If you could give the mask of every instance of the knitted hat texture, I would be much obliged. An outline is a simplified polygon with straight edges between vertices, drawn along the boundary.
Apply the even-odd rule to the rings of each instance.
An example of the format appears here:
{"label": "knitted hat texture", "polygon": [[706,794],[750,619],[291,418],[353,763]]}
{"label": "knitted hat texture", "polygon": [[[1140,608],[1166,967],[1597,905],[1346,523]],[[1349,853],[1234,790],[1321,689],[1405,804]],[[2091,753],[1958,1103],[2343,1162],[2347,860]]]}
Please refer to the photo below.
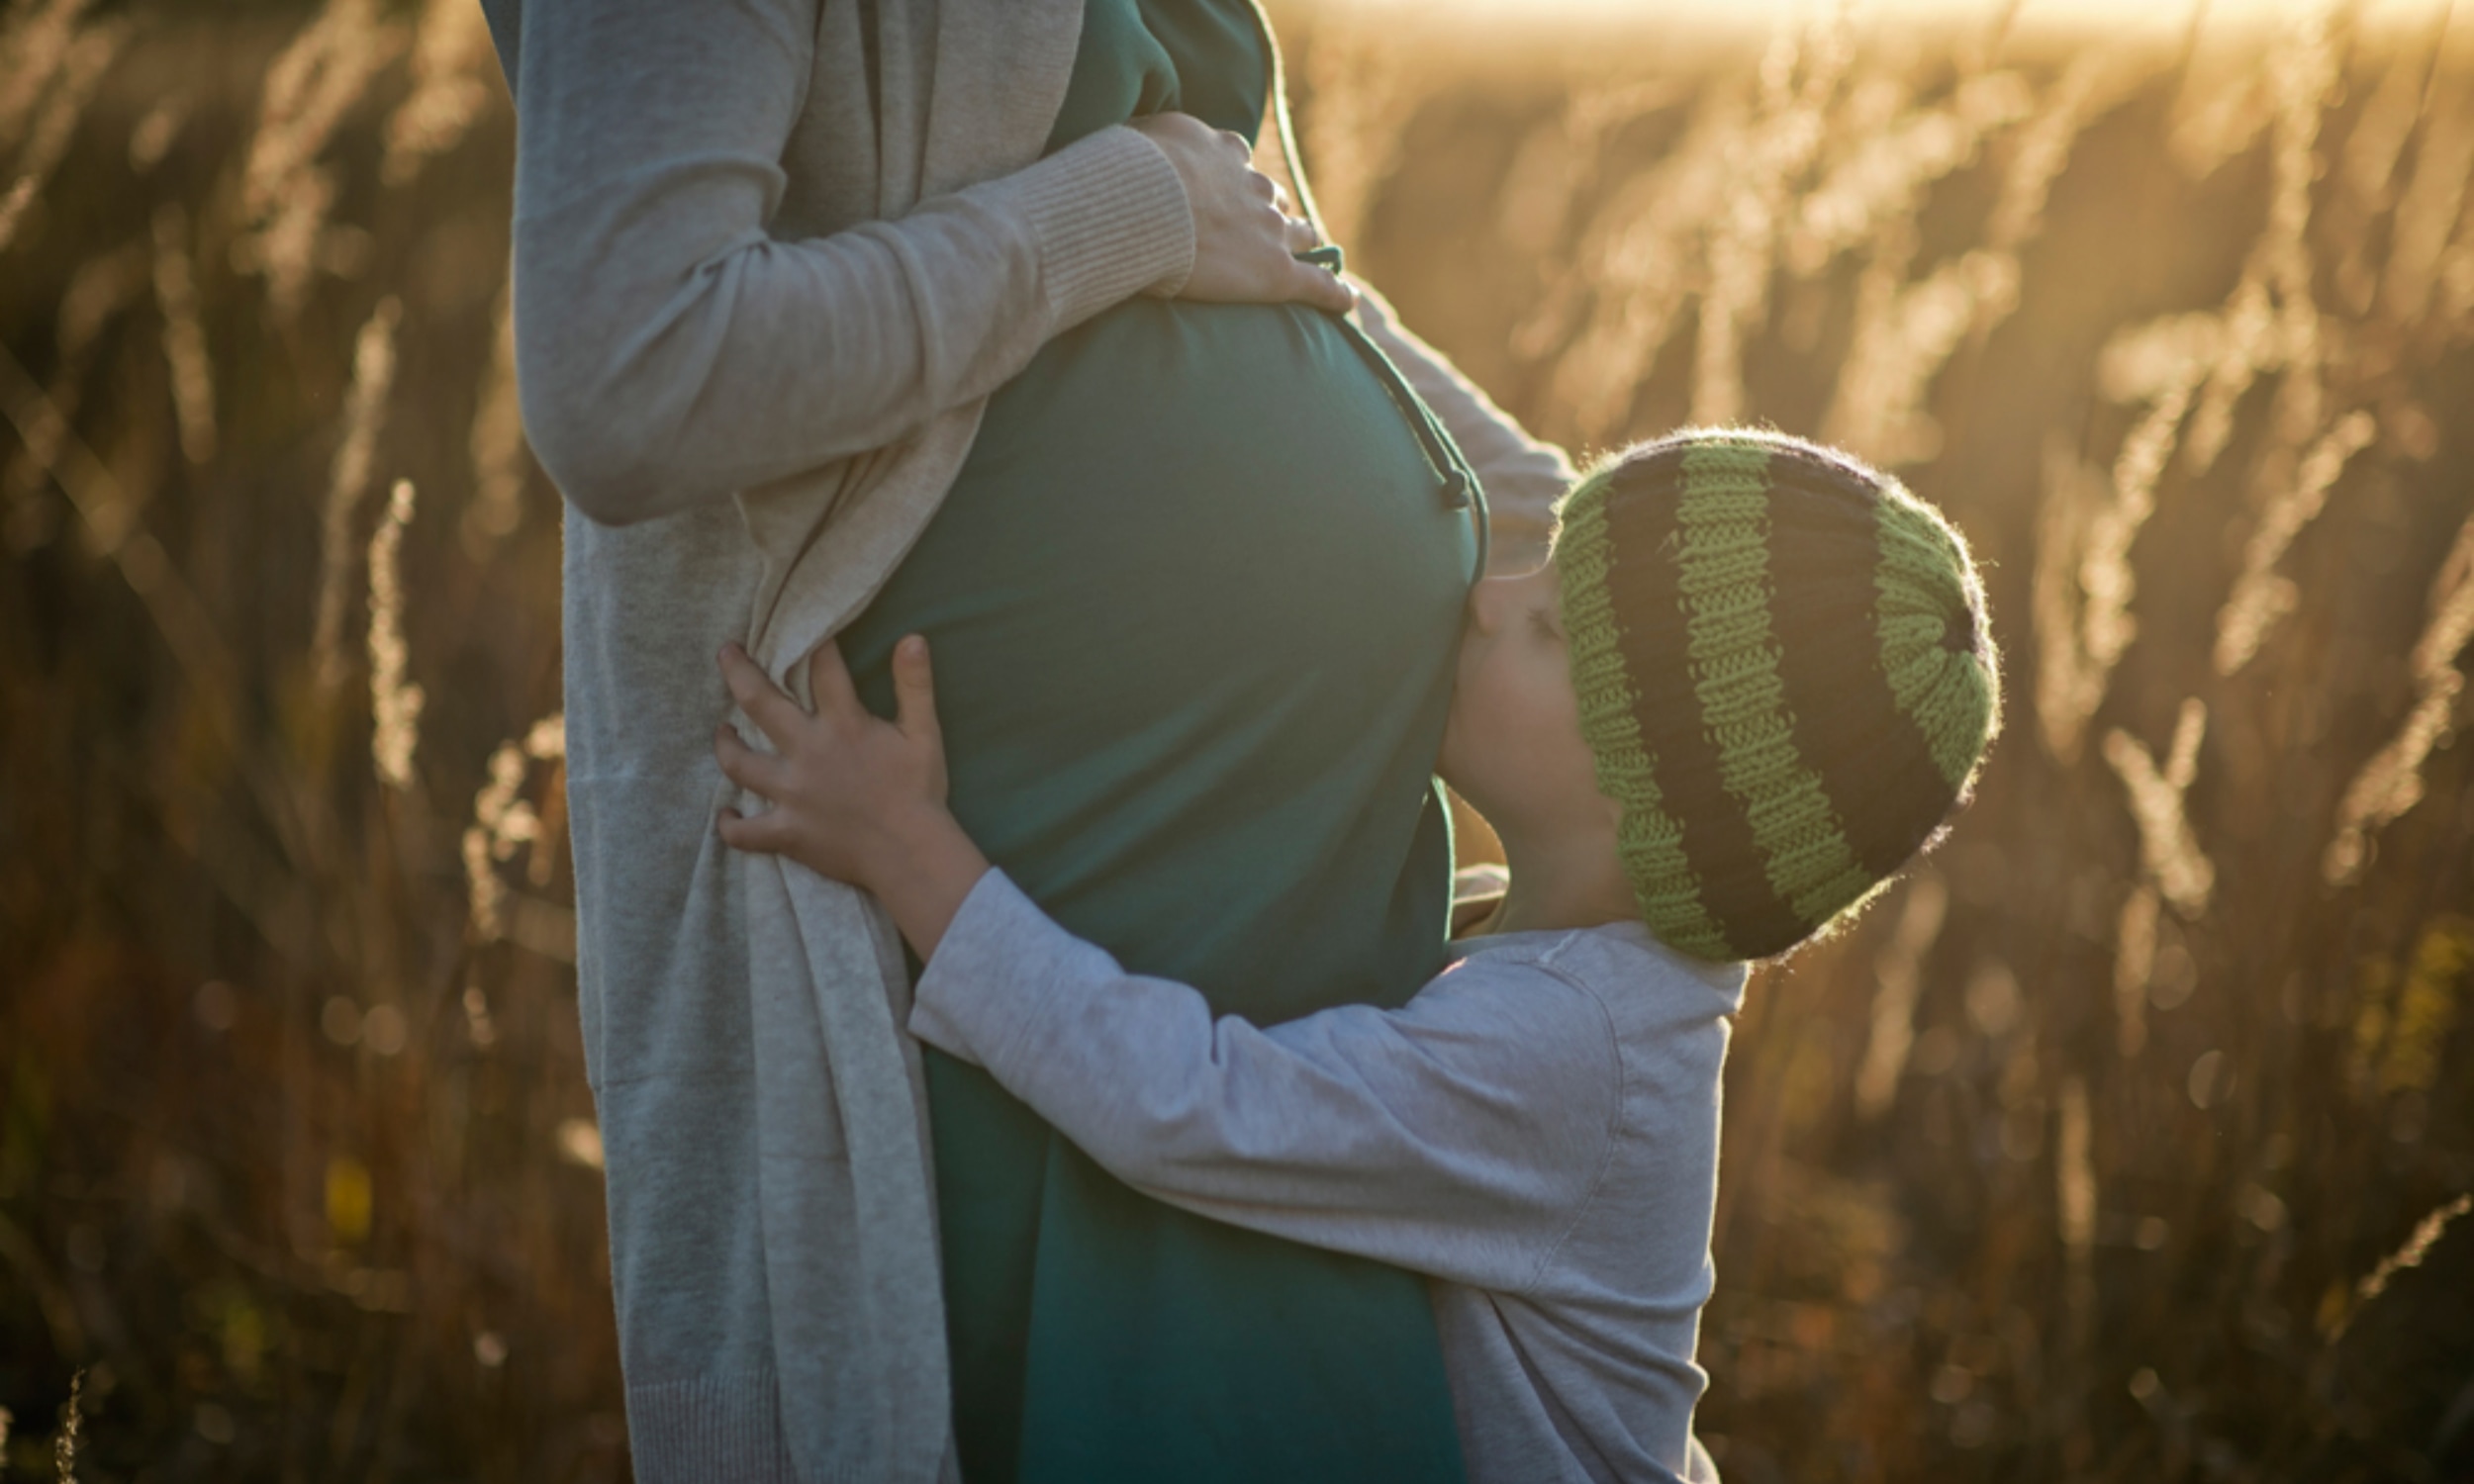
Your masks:
{"label": "knitted hat texture", "polygon": [[1622,806],[1618,846],[1646,924],[1667,945],[1714,962],[1773,957],[1818,934],[1881,887],[1961,804],[2000,720],[1998,669],[1979,582],[1963,540],[1945,518],[1890,478],[1835,451],[1773,432],[1690,430],[1625,451],[1596,466],[1566,499],[1555,550],[1571,673],[1600,789]]}

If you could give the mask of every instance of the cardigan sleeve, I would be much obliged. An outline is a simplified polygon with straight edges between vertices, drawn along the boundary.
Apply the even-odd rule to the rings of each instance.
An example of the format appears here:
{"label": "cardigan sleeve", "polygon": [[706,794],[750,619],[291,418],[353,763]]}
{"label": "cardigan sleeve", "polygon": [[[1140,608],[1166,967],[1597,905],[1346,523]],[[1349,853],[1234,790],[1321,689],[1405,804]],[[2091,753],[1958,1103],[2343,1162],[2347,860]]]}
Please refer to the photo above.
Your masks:
{"label": "cardigan sleeve", "polygon": [[907,215],[799,241],[769,234],[788,182],[781,156],[810,87],[818,0],[525,0],[503,49],[512,60],[520,127],[514,250],[519,367],[526,428],[545,469],[584,513],[613,524],[650,518],[899,441],[936,416],[984,397],[1020,369],[1051,335],[1141,290],[1174,291],[1193,260],[1191,209],[1167,155],[1132,129],[1109,128],[1014,173],[922,203]]}

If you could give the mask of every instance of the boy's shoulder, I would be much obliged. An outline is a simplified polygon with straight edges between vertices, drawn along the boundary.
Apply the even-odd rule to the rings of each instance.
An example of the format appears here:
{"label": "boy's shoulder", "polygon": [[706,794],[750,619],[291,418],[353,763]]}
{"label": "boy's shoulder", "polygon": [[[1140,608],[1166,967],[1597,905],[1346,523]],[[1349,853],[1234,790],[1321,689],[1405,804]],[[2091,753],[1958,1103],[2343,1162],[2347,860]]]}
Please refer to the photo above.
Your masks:
{"label": "boy's shoulder", "polygon": [[1598,1001],[1618,1021],[1733,1015],[1740,1009],[1748,973],[1746,964],[1702,961],[1668,948],[1638,923],[1620,922],[1590,928],[1492,935],[1454,942],[1451,967],[1437,983],[1439,988],[1457,971],[1479,970],[1468,982],[1543,974],[1563,982]]}

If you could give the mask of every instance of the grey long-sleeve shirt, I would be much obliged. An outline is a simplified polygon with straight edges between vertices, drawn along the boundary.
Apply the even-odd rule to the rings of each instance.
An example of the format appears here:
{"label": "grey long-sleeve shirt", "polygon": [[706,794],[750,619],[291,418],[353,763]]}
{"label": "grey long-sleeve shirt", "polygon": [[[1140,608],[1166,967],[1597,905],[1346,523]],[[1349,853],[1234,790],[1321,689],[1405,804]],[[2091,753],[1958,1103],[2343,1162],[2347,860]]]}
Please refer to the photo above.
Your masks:
{"label": "grey long-sleeve shirt", "polygon": [[1398,1011],[1348,1005],[1269,1028],[1213,1015],[1192,987],[1126,973],[1103,951],[1065,932],[993,869],[970,894],[921,976],[908,1026],[919,1039],[980,1065],[1118,1177],[1159,1199],[1228,1223],[1428,1273],[1472,1481],[1715,1479],[1690,1426],[1706,1377],[1694,1360],[1700,1309],[1709,1295],[1722,1067],[1747,971],[1673,954],[1636,924],[1471,940],[1455,963]]}

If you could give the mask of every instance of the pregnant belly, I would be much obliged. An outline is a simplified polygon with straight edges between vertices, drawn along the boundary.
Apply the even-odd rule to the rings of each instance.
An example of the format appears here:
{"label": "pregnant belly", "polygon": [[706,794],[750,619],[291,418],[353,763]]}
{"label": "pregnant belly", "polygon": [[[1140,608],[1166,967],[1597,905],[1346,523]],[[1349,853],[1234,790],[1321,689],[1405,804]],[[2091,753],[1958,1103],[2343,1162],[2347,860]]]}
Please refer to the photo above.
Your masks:
{"label": "pregnant belly", "polygon": [[1401,412],[1339,325],[1314,311],[1143,302],[1129,303],[1058,339],[993,401],[970,461],[921,542],[844,641],[865,695],[884,709],[890,645],[913,630],[933,641],[956,811],[990,855],[1059,919],[1143,971],[1187,977],[1229,1008],[1274,1020],[1344,999],[1403,997],[1433,961],[1422,907],[1403,918],[1402,893],[1441,895],[1443,864],[1417,843],[1475,546],[1472,512],[1451,509]]}

